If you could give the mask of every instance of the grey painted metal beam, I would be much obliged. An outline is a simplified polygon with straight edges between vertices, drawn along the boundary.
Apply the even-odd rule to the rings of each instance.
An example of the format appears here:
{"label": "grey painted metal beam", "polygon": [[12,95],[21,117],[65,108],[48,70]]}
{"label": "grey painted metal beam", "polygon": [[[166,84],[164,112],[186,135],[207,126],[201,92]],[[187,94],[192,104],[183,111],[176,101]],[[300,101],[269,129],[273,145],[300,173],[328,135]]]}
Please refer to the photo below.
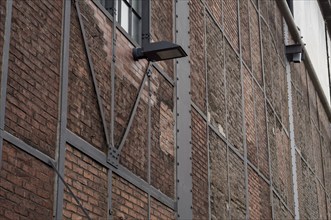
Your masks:
{"label": "grey painted metal beam", "polygon": [[[148,73],[147,72],[148,80],[148,113],[147,111],[148,119],[147,140],[147,153],[148,159],[147,164],[148,162],[147,176],[147,180],[148,184],[151,184],[151,134],[152,130],[151,126],[152,126],[151,116],[152,112],[151,113],[152,107],[151,98],[152,94],[151,87],[151,76],[152,72],[150,69]],[[152,218],[151,217],[151,196],[148,192],[148,219]]]}
{"label": "grey painted metal beam", "polygon": [[248,168],[247,153],[246,132],[245,104],[244,91],[244,82],[243,73],[244,75],[243,68],[242,48],[241,33],[241,26],[240,19],[241,21],[240,12],[240,0],[237,0],[237,4],[238,22],[238,29],[239,49],[240,70],[241,91],[241,96],[242,94],[241,101],[242,121],[243,144],[244,146],[244,161],[245,189],[245,197],[246,219],[249,219],[250,214],[249,210],[249,206],[248,177]]}
{"label": "grey painted metal beam", "polygon": [[[117,36],[117,22],[115,21],[116,13],[117,15],[116,6],[117,2],[115,1],[113,2],[112,13],[112,53],[111,74],[110,72],[111,78],[111,111],[110,132],[109,136],[110,134],[109,140],[110,138],[110,144],[108,147],[108,151],[107,155],[109,156],[111,151],[115,148],[115,142],[114,138],[115,134],[115,93],[116,89],[115,86],[116,86],[115,82],[116,68],[115,69],[116,63],[116,58]],[[113,174],[111,169],[108,169],[108,220],[113,220],[112,205],[112,184]],[[104,7],[101,8],[105,9]]]}
{"label": "grey painted metal beam", "polygon": [[[298,188],[297,177],[296,150],[295,140],[294,125],[293,107],[292,96],[292,91],[291,76],[291,72],[290,65],[287,59],[286,60],[286,68],[287,80],[288,102],[289,113],[290,133],[291,157],[292,176],[294,207],[294,214],[295,219],[300,219],[299,207]],[[284,42],[287,46],[289,42],[289,34],[287,26],[285,22],[283,26],[284,30],[285,36]]]}
{"label": "grey painted metal beam", "polygon": [[55,160],[52,158],[33,147],[29,145],[20,139],[18,138],[6,131],[4,131],[3,134],[3,139],[8,142],[12,144],[18,148],[29,154],[34,157],[46,164],[50,166],[51,164],[48,162],[50,161],[55,164]]}
{"label": "grey painted metal beam", "polygon": [[[207,42],[207,19],[206,2],[205,0],[201,0],[201,1],[203,5],[203,9],[204,29],[204,56],[205,76],[205,81],[206,107],[207,114],[209,114],[209,97],[208,70],[207,66],[208,64],[208,54],[207,47],[208,49]],[[208,118],[204,117],[203,117],[207,126],[206,127],[207,150],[207,161],[208,159],[207,165],[208,183],[207,181],[208,187],[208,220],[211,220],[212,213],[211,202],[211,182],[212,172],[211,168],[210,149],[210,144],[209,129],[208,122],[209,124]],[[192,107],[194,103],[192,100]]]}
{"label": "grey painted metal beam", "polygon": [[[63,0],[63,16],[62,25],[61,58],[61,65],[60,100],[59,117],[60,119],[59,124],[58,143],[57,166],[58,173],[63,176],[64,172],[65,150],[66,141],[65,135],[67,124],[68,97],[68,85],[69,63],[69,55],[70,33],[70,27],[71,5],[71,0]],[[64,188],[64,184],[57,175],[56,186],[56,194],[55,219],[62,220],[63,204]]]}
{"label": "grey painted metal beam", "polygon": [[9,66],[9,60],[10,40],[11,36],[12,16],[12,11],[13,1],[11,0],[7,0],[6,5],[6,15],[5,20],[3,48],[2,59],[1,74],[2,72],[1,79],[1,85],[0,90],[1,88],[0,99],[0,168],[1,168],[3,141],[3,136],[5,121],[6,100],[7,86]]}
{"label": "grey painted metal beam", "polygon": [[152,63],[152,65],[163,78],[174,87],[175,86],[175,82],[174,81],[169,75],[169,74],[164,71],[161,66],[156,63]]}
{"label": "grey painted metal beam", "polygon": [[88,64],[92,78],[93,83],[95,92],[96,93],[99,110],[101,116],[104,132],[104,134],[108,148],[110,145],[109,134],[105,118],[104,109],[102,101],[100,94],[100,89],[98,85],[94,68],[94,66],[87,39],[84,25],[81,14],[78,0],[75,0],[75,4],[80,27],[80,30],[83,37],[84,46],[86,55],[88,60]]}
{"label": "grey painted metal beam", "polygon": [[268,130],[269,127],[268,122],[267,102],[266,87],[265,71],[264,66],[265,68],[264,61],[264,57],[262,29],[262,24],[261,19],[263,19],[263,17],[261,14],[260,1],[262,0],[259,0],[258,4],[259,26],[260,47],[260,52],[261,58],[262,70],[261,68],[263,79],[263,93],[264,103],[265,113],[264,111],[265,117],[265,121],[267,137],[268,165],[268,169],[270,177],[270,198],[272,220],[273,219],[275,218],[275,210],[273,200],[273,195],[272,191],[273,187],[273,183],[272,166],[271,161],[270,144]]}
{"label": "grey painted metal beam", "polygon": [[[191,89],[190,83],[190,64],[189,57],[190,56],[176,60],[176,74],[177,78],[176,87],[176,97],[177,95],[176,104],[176,141],[177,145],[176,150],[176,160],[177,164],[176,175],[177,211],[177,219],[192,219],[193,215],[192,172],[192,145],[191,116],[191,97],[190,93]],[[185,0],[183,1],[176,1],[175,8],[176,20],[176,43],[182,46],[182,48],[186,51],[188,55],[190,54],[189,47],[190,31],[189,10],[189,0]]]}
{"label": "grey painted metal beam", "polygon": [[149,62],[145,75],[144,73],[144,75],[140,85],[138,91],[137,95],[135,99],[135,102],[132,109],[131,110],[130,117],[127,126],[123,135],[121,139],[121,141],[119,145],[118,150],[119,154],[121,152],[128,135],[134,119],[134,117],[142,95],[144,89],[145,83],[147,80],[147,75],[150,70],[151,66]]}

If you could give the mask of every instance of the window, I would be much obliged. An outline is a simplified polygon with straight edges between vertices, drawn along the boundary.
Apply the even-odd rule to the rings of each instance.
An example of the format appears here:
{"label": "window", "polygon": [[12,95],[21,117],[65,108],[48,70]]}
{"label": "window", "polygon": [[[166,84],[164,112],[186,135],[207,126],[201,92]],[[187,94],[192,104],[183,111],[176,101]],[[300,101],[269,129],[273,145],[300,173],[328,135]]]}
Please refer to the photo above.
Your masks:
{"label": "window", "polygon": [[142,9],[142,1],[144,0],[99,0],[101,3],[106,9],[108,11],[112,14],[112,9],[116,7],[116,20],[127,33],[136,41],[140,44],[141,44],[141,31]]}

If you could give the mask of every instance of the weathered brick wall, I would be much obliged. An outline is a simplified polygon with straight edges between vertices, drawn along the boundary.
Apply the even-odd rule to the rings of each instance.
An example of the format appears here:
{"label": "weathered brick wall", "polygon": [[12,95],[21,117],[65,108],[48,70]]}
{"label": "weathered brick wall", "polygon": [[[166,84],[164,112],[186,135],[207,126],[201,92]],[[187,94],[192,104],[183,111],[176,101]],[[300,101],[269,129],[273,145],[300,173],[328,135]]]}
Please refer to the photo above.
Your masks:
{"label": "weathered brick wall", "polygon": [[205,26],[204,22],[205,22],[203,3],[200,1],[190,1],[189,7],[190,7],[190,52],[191,52],[190,59],[191,67],[190,65],[191,71],[191,85],[192,101],[204,112],[206,112],[206,90],[205,83],[206,85],[205,60],[205,50],[204,52],[205,44]]}
{"label": "weathered brick wall", "polygon": [[4,141],[3,148],[0,175],[0,219],[51,219],[53,215],[53,211],[54,193],[53,189],[54,181],[54,172],[46,165],[12,145]]}
{"label": "weathered brick wall", "polygon": [[207,132],[206,122],[204,122],[201,116],[193,109],[192,118],[192,164],[192,171],[193,193],[193,219],[199,219],[208,218],[208,165],[208,158],[207,137],[206,130]]}
{"label": "weathered brick wall", "polygon": [[54,157],[55,153],[57,137],[56,135],[58,119],[59,79],[59,66],[61,39],[61,25],[62,1],[56,1],[51,3],[30,1],[28,5],[23,1],[14,1],[13,6],[9,61],[9,68],[7,90],[5,129],[49,156]]}
{"label": "weathered brick wall", "polygon": [[249,215],[251,219],[270,219],[271,217],[270,189],[269,186],[252,168],[249,168],[248,171],[249,179],[248,179],[249,201]]}
{"label": "weathered brick wall", "polygon": [[[263,0],[193,0],[188,2],[190,26],[190,54],[192,109],[192,143],[193,219],[228,219],[262,218],[289,219],[294,218],[294,210],[287,84],[285,67],[283,17],[275,1]],[[147,61],[133,61],[131,52],[136,43],[120,29],[112,30],[111,15],[101,11],[97,4],[90,0],[78,1],[86,37],[85,46],[76,8],[72,2],[70,32],[67,128],[96,149],[98,157],[81,152],[73,145],[66,144],[64,171],[65,180],[93,219],[106,219],[110,212],[115,219],[160,219],[174,219],[177,212],[135,185],[135,180],[144,181],[154,193],[158,191],[166,198],[176,202],[175,163],[176,159],[175,82],[170,82],[153,66],[149,91],[148,83],[143,84],[143,91],[132,125],[120,156],[119,163],[133,173],[130,180],[113,172],[110,179],[108,168],[96,161],[106,159],[108,148],[106,138],[111,136],[105,132],[99,107],[96,87],[100,92],[101,107],[104,111],[106,131],[111,129],[111,118],[115,119],[114,147],[118,147],[128,123],[131,111],[147,67]],[[6,103],[5,130],[32,147],[57,161],[60,88],[61,47],[63,7],[63,1],[48,3],[41,1],[16,1],[13,5],[13,15],[10,46],[8,83]],[[330,121],[307,71],[303,63],[290,65],[294,120],[300,217],[304,219],[325,219],[331,216],[330,194],[331,190],[331,140]],[[0,219],[49,219],[53,217],[56,204],[56,184],[55,173],[49,166],[5,141],[3,143],[0,174]],[[175,42],[175,1],[151,1],[151,41],[167,40]],[[84,214],[69,192],[64,189],[63,214],[64,219],[85,218]],[[2,58],[6,1],[0,1],[0,57]],[[176,79],[174,71],[174,60],[157,63],[160,70],[171,79]],[[115,94],[111,94],[111,73],[113,69],[115,74]],[[116,57],[112,58],[113,44],[112,33],[116,33]],[[111,115],[111,96],[115,95],[115,114]],[[151,105],[151,125],[148,117],[149,101]],[[86,50],[90,51],[92,66],[88,59]],[[111,196],[111,211],[107,208]],[[92,77],[93,71],[96,79],[95,86]]]}
{"label": "weathered brick wall", "polygon": [[[97,97],[94,89],[91,72],[86,54],[84,52],[85,48],[79,23],[77,12],[76,10],[71,10],[71,22],[70,45],[69,71],[68,94],[68,129],[69,129],[97,148],[105,152],[107,148],[105,140],[105,134],[103,130],[100,113],[98,108]],[[96,23],[96,19],[92,20],[91,15],[86,17],[90,20],[83,19],[84,23],[91,22]],[[104,53],[100,48],[103,44],[100,43],[98,54]],[[91,25],[86,29],[89,34],[91,30]],[[92,52],[92,58],[98,55]],[[110,80],[104,77],[104,81],[108,82]],[[108,76],[109,74],[106,75],[104,71],[102,76]],[[100,71],[96,71],[96,73],[101,75]],[[102,38],[103,31],[99,34]],[[99,63],[94,63],[97,68]],[[88,48],[92,48],[91,47],[88,43]],[[84,8],[87,7],[84,2]],[[86,8],[82,13],[87,10]],[[110,101],[110,98],[106,99]]]}
{"label": "weathered brick wall", "polygon": [[175,140],[174,131],[175,127],[174,110],[174,102],[173,98],[174,94],[173,86],[169,83],[156,71],[153,72],[152,83],[156,86],[152,88],[152,103],[151,122],[152,120],[151,129],[151,184],[171,198],[175,198],[175,157],[175,151],[174,146]]}
{"label": "weathered brick wall", "polygon": [[229,43],[233,46],[235,51],[238,52],[239,50],[239,41],[238,30],[239,32],[238,25],[238,1],[227,0],[223,0],[223,14],[224,28],[224,32],[228,38],[229,39]]}
{"label": "weathered brick wall", "polygon": [[210,197],[211,219],[217,219],[219,218],[224,219],[229,219],[229,199],[228,176],[227,151],[227,146],[214,132],[210,131],[209,137],[210,143],[210,189],[211,193]]}
{"label": "weathered brick wall", "polygon": [[[103,219],[107,218],[108,200],[108,187],[107,189],[108,182],[107,169],[79,151],[68,145],[67,144],[66,148],[64,177],[65,181],[71,188],[73,192],[78,198],[83,206],[89,214],[92,219]],[[63,213],[63,219],[73,219],[84,218],[86,217],[82,210],[68,190],[66,189],[64,194]]]}
{"label": "weathered brick wall", "polygon": [[116,175],[113,175],[112,184],[112,213],[115,219],[142,219],[146,218],[148,210],[148,195],[136,187],[134,186],[124,179]]}
{"label": "weathered brick wall", "polygon": [[210,118],[212,125],[218,128],[219,132],[225,135],[226,129],[226,118],[225,95],[225,86],[224,63],[224,52],[223,35],[221,31],[209,15],[208,17],[206,26],[207,58],[207,69],[208,99],[208,114]]}

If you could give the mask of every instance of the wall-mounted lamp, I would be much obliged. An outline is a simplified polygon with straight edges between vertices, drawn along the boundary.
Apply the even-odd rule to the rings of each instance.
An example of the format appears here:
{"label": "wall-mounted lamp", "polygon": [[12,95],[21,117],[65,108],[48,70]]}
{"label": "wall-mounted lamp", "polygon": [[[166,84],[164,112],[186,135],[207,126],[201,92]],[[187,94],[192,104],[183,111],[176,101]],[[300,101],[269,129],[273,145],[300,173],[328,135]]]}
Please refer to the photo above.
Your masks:
{"label": "wall-mounted lamp", "polygon": [[157,61],[173,59],[182,57],[186,57],[187,55],[183,48],[179,45],[167,41],[151,42],[150,39],[150,14],[151,16],[150,9],[150,0],[144,0],[140,3],[142,3],[142,36],[141,43],[142,43],[140,48],[134,48],[132,52],[134,60],[136,61],[140,59],[146,59],[150,61]]}
{"label": "wall-mounted lamp", "polygon": [[182,47],[176,44],[166,41],[159,41],[161,42],[156,42],[150,43],[145,46],[141,48],[134,48],[133,51],[133,57],[136,61],[140,59],[146,59],[150,61],[158,61],[172,59],[183,57],[187,56],[186,52],[182,49]]}
{"label": "wall-mounted lamp", "polygon": [[303,59],[304,61],[304,55],[303,46],[300,44],[294,44],[292,45],[286,45],[286,55],[287,57],[289,62],[300,63]]}

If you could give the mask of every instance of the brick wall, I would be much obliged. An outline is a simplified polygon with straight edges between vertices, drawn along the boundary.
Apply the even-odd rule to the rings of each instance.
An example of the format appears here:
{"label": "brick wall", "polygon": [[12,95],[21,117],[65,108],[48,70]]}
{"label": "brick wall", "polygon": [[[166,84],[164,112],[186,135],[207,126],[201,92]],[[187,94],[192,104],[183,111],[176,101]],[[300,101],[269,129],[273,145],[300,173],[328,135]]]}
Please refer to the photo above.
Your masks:
{"label": "brick wall", "polygon": [[51,168],[29,155],[18,149],[14,146],[4,141],[3,150],[2,163],[0,174],[0,219],[51,219],[53,215],[53,211],[54,193],[53,189],[54,181],[54,173]]}
{"label": "brick wall", "polygon": [[50,3],[32,1],[27,4],[22,1],[14,1],[13,6],[11,35],[9,61],[9,68],[7,89],[7,93],[5,129],[39,150],[52,157],[55,157],[55,146],[57,139],[56,133],[58,120],[59,78],[59,67],[61,36],[61,16],[62,2],[58,1]]}
{"label": "brick wall", "polygon": [[142,219],[146,218],[148,211],[148,195],[122,178],[114,174],[112,181],[112,214],[114,218],[119,219],[131,219],[133,218],[138,219]]}
{"label": "brick wall", "polygon": [[193,219],[202,219],[208,217],[208,159],[207,136],[207,131],[206,124],[196,111],[193,110],[192,119],[192,165],[192,171],[193,193]]}
{"label": "brick wall", "polygon": [[[71,188],[73,192],[79,199],[82,205],[89,214],[92,219],[103,219],[107,218],[108,202],[108,191],[107,187],[108,183],[107,169],[72,147],[67,144],[66,149],[64,179]],[[72,196],[66,188],[64,196],[64,206],[63,215],[64,219],[72,219],[85,218],[85,215]]]}
{"label": "brick wall", "polygon": [[225,219],[229,218],[229,198],[228,175],[227,152],[226,142],[225,144],[215,133],[211,131],[209,136],[210,144],[210,188],[211,194],[210,198],[211,218],[214,219],[220,218]]}
{"label": "brick wall", "polygon": [[[275,1],[241,0],[196,0],[188,2],[190,26],[189,40],[192,111],[192,139],[193,219],[200,219],[233,219],[257,218],[293,219],[294,211],[287,84],[285,67],[283,17]],[[107,141],[113,117],[115,130],[113,147],[117,148],[122,140],[141,83],[147,68],[147,60],[133,61],[131,51],[137,44],[120,28],[113,30],[111,15],[101,10],[93,0],[78,1],[83,27],[79,23],[77,9],[72,2],[70,30],[68,95],[67,129],[74,134],[75,141],[65,144],[63,177],[92,219],[105,219],[111,214],[114,219],[175,219],[177,208],[170,208],[163,199],[176,205],[176,153],[175,149],[176,141],[176,80],[173,61],[160,62],[151,67],[150,88],[145,84],[128,136],[124,143],[119,162],[127,171],[117,170],[106,162],[109,147]],[[5,138],[3,145],[0,172],[0,219],[49,219],[55,216],[57,193],[58,179],[50,166],[33,156],[58,162],[58,138],[60,134],[58,130],[61,81],[61,57],[63,10],[63,1],[48,3],[41,1],[13,1],[13,7],[6,102],[5,132],[1,132],[1,139]],[[330,121],[304,64],[290,64],[295,139],[300,218],[305,219],[321,219],[330,218],[331,168],[331,142]],[[175,1],[151,1],[151,41],[167,40],[175,42]],[[63,193],[63,219],[85,218],[84,213],[66,188]],[[0,1],[0,54],[2,65],[6,8],[6,1]],[[115,77],[115,94],[111,94],[111,74],[114,69]],[[111,96],[115,97],[114,116],[111,111]],[[151,125],[148,117],[149,101],[151,112]],[[82,27],[85,31],[86,43],[83,38]],[[113,43],[117,47],[113,58]],[[86,52],[90,51],[90,64]],[[104,125],[100,106],[104,114]]]}
{"label": "brick wall", "polygon": [[205,84],[206,80],[205,65],[205,50],[204,52],[205,44],[205,26],[204,21],[205,19],[204,14],[204,10],[203,5],[201,1],[191,1],[189,5],[190,9],[190,26],[191,30],[190,35],[190,53],[191,51],[190,59],[191,67],[190,65],[191,71],[191,85],[192,101],[204,112],[206,112],[206,91]]}

